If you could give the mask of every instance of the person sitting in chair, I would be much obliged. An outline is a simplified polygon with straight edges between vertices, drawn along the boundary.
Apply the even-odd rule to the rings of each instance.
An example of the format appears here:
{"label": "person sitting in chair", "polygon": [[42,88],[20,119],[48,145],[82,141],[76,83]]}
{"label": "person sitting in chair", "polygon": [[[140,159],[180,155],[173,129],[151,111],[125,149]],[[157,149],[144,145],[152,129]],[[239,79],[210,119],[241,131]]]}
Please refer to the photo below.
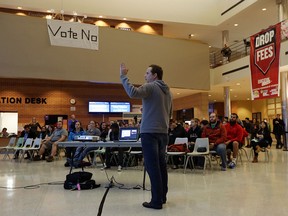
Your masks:
{"label": "person sitting in chair", "polygon": [[40,156],[44,155],[45,151],[47,150],[51,151],[51,152],[50,156],[46,159],[47,162],[51,162],[54,160],[54,156],[56,156],[58,147],[58,142],[60,142],[65,141],[68,135],[68,134],[67,130],[63,128],[63,124],[62,121],[58,121],[57,124],[56,128],[51,136],[44,140],[37,156],[35,156],[34,160],[40,160]]}
{"label": "person sitting in chair", "polygon": [[261,148],[265,148],[272,143],[272,140],[268,126],[266,122],[262,121],[260,125],[260,127],[254,138],[251,142],[251,147],[253,147],[254,153],[254,158],[252,162],[253,163],[257,163],[258,161],[258,154],[261,150]]}

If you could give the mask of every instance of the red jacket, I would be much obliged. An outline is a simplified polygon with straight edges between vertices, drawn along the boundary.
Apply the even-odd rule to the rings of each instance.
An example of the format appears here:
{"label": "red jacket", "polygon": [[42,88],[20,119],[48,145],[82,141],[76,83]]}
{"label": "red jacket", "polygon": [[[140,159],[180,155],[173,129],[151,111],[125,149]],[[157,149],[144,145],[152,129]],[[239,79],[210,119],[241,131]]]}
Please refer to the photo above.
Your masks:
{"label": "red jacket", "polygon": [[237,123],[236,123],[233,125],[232,125],[229,123],[228,123],[224,125],[226,129],[227,135],[227,140],[230,140],[231,142],[236,141],[240,143],[242,142],[243,136],[243,128]]}
{"label": "red jacket", "polygon": [[220,144],[225,142],[227,138],[226,131],[225,127],[219,122],[218,121],[216,125],[213,129],[211,126],[211,123],[204,127],[203,130],[201,137],[204,138],[208,137],[209,139],[209,143],[214,143],[216,145]]}

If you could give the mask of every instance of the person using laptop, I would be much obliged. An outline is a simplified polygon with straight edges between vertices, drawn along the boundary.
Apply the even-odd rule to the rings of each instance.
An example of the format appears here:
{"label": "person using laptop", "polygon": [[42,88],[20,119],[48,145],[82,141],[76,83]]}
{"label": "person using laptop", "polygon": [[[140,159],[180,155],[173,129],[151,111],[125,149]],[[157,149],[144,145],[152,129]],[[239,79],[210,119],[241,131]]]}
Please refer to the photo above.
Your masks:
{"label": "person using laptop", "polygon": [[148,67],[144,76],[146,83],[139,87],[136,87],[130,83],[127,76],[128,70],[123,62],[120,66],[120,77],[123,87],[130,98],[135,98],[142,99],[143,110],[142,115],[142,119],[140,127],[142,149],[145,163],[144,164],[150,179],[151,187],[151,193],[152,197],[150,202],[144,202],[142,205],[147,208],[158,209],[162,209],[162,205],[166,203],[167,199],[168,185],[168,177],[165,157],[167,144],[168,144],[168,134],[169,122],[172,112],[172,97],[169,88],[162,79],[163,75],[163,71],[161,67],[157,65],[151,65]]}
{"label": "person using laptop", "polygon": [[[121,172],[123,164],[124,154],[124,148],[116,147],[106,147],[105,150],[105,160],[104,169],[110,169],[111,167],[111,157],[113,153],[113,152],[117,151],[118,152],[117,156],[118,172]],[[112,123],[110,127],[109,134],[109,140],[111,141],[115,141],[119,140],[119,125],[116,123]]]}

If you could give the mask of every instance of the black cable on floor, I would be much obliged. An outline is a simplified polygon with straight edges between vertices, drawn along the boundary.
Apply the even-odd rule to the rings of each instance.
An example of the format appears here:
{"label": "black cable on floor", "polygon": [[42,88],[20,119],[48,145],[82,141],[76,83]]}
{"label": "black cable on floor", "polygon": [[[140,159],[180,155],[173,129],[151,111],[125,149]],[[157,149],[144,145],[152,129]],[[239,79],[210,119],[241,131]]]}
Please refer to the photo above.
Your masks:
{"label": "black cable on floor", "polygon": [[108,186],[104,194],[98,209],[98,213],[97,216],[101,216],[102,214],[102,212],[104,205],[106,197],[111,187],[112,189],[113,185],[113,181],[112,178],[114,177],[112,177]]}
{"label": "black cable on floor", "polygon": [[61,181],[57,181],[55,182],[41,183],[33,185],[22,186],[16,187],[8,187],[0,186],[0,189],[8,189],[12,190],[17,189],[36,189],[40,188],[41,185],[62,185],[65,183]]}

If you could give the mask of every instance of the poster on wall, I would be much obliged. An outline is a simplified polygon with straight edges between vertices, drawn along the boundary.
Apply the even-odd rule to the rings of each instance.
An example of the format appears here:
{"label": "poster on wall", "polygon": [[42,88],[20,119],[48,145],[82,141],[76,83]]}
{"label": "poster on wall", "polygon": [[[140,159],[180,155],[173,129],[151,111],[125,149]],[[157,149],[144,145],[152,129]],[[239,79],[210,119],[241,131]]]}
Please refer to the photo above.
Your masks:
{"label": "poster on wall", "polygon": [[251,87],[252,99],[261,99],[277,97],[279,96],[280,89],[279,76],[279,59],[281,39],[280,23],[277,24],[250,37],[251,46],[250,57],[251,81]]}
{"label": "poster on wall", "polygon": [[75,22],[71,22],[59,20],[49,20],[48,18],[47,23],[47,28],[51,45],[56,46],[61,46],[87,49],[98,50],[98,38],[99,40],[98,31],[98,26],[94,25]]}

